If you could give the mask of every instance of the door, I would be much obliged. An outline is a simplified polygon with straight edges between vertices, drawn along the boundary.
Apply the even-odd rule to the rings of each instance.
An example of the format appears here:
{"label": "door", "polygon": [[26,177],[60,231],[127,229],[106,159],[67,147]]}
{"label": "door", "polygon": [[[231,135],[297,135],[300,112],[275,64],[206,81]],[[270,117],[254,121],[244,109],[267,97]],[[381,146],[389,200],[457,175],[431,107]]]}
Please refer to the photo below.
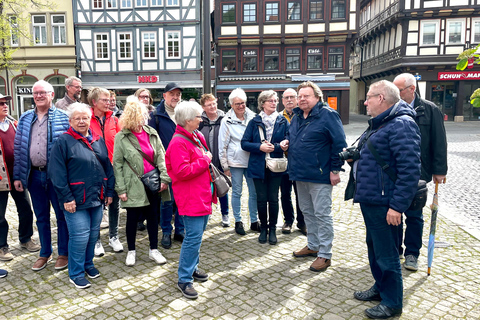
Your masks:
{"label": "door", "polygon": [[19,112],[21,112],[18,115],[19,119],[22,113],[23,114],[24,112],[34,108],[35,106],[33,96],[29,95],[18,95],[18,100]]}

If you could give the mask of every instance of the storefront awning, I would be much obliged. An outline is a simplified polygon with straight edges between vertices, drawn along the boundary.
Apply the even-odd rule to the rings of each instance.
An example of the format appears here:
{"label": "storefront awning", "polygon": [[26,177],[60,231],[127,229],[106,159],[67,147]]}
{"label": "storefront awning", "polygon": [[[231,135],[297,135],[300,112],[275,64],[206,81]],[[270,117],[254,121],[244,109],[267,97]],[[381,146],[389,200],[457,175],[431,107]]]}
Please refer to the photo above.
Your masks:
{"label": "storefront awning", "polygon": [[294,82],[301,82],[310,81],[314,82],[327,81],[334,81],[335,79],[335,75],[333,74],[328,74],[324,75],[318,75],[314,76],[302,75],[293,75],[291,76],[291,80]]}

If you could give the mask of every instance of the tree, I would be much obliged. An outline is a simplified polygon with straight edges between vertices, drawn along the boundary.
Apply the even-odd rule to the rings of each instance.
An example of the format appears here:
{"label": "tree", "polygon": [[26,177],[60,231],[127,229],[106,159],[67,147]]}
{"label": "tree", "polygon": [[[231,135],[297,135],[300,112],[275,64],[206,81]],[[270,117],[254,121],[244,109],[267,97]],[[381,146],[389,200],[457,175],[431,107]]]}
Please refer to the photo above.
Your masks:
{"label": "tree", "polygon": [[[480,44],[474,48],[468,49],[461,53],[457,58],[457,60],[461,60],[457,63],[456,70],[464,70],[467,68],[473,68],[474,64],[480,64],[480,56],[477,52],[480,48]],[[477,88],[472,94],[470,98],[470,103],[475,107],[480,107],[480,88]]]}

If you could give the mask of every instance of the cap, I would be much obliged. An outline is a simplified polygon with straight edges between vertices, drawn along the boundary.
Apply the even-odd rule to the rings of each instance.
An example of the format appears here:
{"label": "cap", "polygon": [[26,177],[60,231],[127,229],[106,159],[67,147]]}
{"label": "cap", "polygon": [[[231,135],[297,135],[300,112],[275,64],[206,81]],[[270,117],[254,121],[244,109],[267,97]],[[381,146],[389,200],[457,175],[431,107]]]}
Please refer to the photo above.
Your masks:
{"label": "cap", "polygon": [[165,92],[168,92],[173,90],[178,89],[181,91],[183,91],[183,89],[178,85],[174,82],[170,82],[172,83],[168,83],[165,87]]}
{"label": "cap", "polygon": [[4,95],[0,93],[0,99],[4,99],[8,101],[13,99],[12,98],[12,97],[8,95],[4,96]]}

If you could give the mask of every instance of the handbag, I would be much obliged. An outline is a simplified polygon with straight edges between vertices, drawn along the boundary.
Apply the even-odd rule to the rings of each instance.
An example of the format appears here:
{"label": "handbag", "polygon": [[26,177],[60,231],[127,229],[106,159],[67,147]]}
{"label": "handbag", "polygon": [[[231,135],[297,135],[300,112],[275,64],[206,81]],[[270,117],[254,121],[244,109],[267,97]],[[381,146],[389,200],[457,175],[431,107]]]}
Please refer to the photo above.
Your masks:
{"label": "handbag", "polygon": [[[282,151],[283,157],[281,158],[271,158],[270,153],[266,153],[266,167],[272,172],[279,173],[284,172],[287,170],[288,164],[288,159],[286,158],[284,153]],[[265,136],[264,138],[263,130],[261,126],[258,126],[261,141],[265,141]]]}
{"label": "handbag", "polygon": [[129,166],[135,174],[150,191],[154,193],[159,191],[161,183],[160,176],[160,172],[157,166],[143,151],[138,149],[133,143],[128,136],[127,137],[130,142],[134,147],[142,156],[146,160],[154,167],[154,169],[142,175],[140,175],[137,173],[126,159],[125,160]]}

